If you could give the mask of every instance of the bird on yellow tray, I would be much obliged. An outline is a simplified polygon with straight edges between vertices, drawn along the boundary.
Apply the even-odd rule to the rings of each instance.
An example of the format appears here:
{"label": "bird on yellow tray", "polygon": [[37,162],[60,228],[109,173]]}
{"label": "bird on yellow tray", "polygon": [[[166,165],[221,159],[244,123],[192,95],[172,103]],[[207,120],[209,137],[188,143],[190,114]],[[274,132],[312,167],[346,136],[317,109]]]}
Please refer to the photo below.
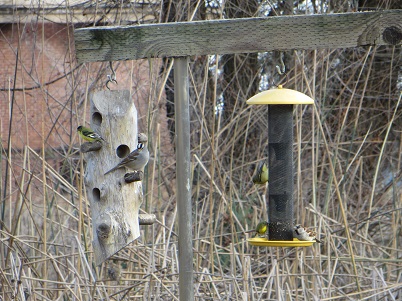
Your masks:
{"label": "bird on yellow tray", "polygon": [[266,233],[268,230],[268,222],[264,221],[260,222],[259,222],[255,230],[256,233],[255,236],[260,237],[266,237]]}
{"label": "bird on yellow tray", "polygon": [[138,136],[138,142],[137,149],[134,150],[127,156],[118,164],[113,168],[105,173],[105,175],[116,170],[120,168],[126,167],[134,171],[143,171],[143,170],[149,159],[149,152],[147,146],[147,142],[148,140],[146,134],[140,133]]}
{"label": "bird on yellow tray", "polygon": [[255,185],[256,184],[265,184],[267,181],[268,183],[268,167],[266,163],[264,162],[260,162],[255,175],[254,175],[252,179]]}
{"label": "bird on yellow tray", "polygon": [[321,241],[316,238],[317,234],[315,231],[311,230],[308,229],[299,224],[298,224],[294,226],[293,237],[298,239],[301,241],[314,241],[314,240],[319,243],[321,243]]}
{"label": "bird on yellow tray", "polygon": [[91,129],[80,125],[80,126],[77,127],[77,130],[79,134],[82,138],[83,139],[87,141],[92,142],[98,141],[99,142],[104,141],[106,142],[102,137]]}

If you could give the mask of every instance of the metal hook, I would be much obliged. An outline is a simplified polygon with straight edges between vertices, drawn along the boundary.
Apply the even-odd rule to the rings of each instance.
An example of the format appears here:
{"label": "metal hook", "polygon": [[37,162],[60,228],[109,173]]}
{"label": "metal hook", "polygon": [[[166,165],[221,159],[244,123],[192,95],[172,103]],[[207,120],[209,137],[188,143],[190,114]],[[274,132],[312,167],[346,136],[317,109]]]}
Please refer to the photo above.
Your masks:
{"label": "metal hook", "polygon": [[[286,67],[284,63],[284,53],[282,52],[280,52],[280,66],[278,65],[276,65],[276,69],[279,75],[284,75],[286,80],[284,84],[281,85],[285,85],[288,81],[288,76],[286,72]],[[274,85],[277,87],[280,85],[276,85],[274,81],[273,80]]]}
{"label": "metal hook", "polygon": [[117,84],[118,84],[117,80],[116,79],[116,74],[114,69],[113,68],[112,61],[109,62],[109,63],[111,71],[112,71],[112,74],[111,75],[107,75],[108,81],[107,79],[106,86],[109,91],[110,89],[108,85],[110,82]]}

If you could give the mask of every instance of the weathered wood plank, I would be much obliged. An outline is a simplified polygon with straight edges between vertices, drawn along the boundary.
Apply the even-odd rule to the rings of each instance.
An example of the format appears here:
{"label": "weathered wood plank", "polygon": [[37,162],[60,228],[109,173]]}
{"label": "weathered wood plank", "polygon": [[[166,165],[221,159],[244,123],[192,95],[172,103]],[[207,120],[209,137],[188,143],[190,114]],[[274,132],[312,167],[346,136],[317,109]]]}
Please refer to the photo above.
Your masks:
{"label": "weathered wood plank", "polygon": [[391,10],[387,11],[349,13],[341,14],[288,16],[190,22],[167,23],[120,27],[97,27],[78,29],[74,32],[77,58],[79,62],[102,61],[130,60],[153,57],[217,54],[261,52],[277,50],[330,48],[342,48],[368,45],[401,44],[402,38],[402,10]]}

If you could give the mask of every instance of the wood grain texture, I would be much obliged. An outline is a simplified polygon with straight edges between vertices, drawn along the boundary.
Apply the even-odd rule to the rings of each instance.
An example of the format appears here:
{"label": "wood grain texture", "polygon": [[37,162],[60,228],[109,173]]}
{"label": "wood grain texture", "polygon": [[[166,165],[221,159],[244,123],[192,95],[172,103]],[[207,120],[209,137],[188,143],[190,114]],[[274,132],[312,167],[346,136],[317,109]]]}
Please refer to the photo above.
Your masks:
{"label": "wood grain texture", "polygon": [[382,45],[389,44],[400,45],[402,41],[402,10],[391,10],[387,11],[347,13],[340,14],[286,16],[262,18],[252,18],[188,22],[152,24],[151,25],[100,27],[77,29],[74,33],[77,58],[79,62],[129,60],[157,57],[175,57],[197,55],[258,52],[277,50],[331,48],[342,48],[369,45]]}
{"label": "wood grain texture", "polygon": [[128,90],[116,90],[114,91],[98,91],[91,96],[91,128],[102,136],[107,141],[99,151],[84,153],[86,162],[85,179],[87,194],[91,207],[91,214],[93,226],[93,246],[96,265],[100,264],[140,236],[139,223],[139,208],[143,200],[142,183],[138,182],[126,184],[124,180],[125,169],[122,168],[106,175],[103,174],[122,160],[117,153],[124,157],[124,152],[117,151],[119,146],[124,145],[123,149],[128,153],[137,147],[137,111]]}

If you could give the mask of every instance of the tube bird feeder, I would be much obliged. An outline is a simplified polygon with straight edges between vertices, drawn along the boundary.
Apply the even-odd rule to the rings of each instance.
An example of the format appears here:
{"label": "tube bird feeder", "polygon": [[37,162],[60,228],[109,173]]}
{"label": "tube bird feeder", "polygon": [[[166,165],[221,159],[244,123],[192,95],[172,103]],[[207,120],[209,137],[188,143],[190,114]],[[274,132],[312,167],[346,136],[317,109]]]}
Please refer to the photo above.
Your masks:
{"label": "tube bird feeder", "polygon": [[286,247],[303,246],[309,246],[313,244],[313,241],[300,241],[293,237],[293,188],[294,184],[293,161],[293,106],[299,104],[313,104],[314,100],[303,93],[290,89],[286,89],[279,85],[278,88],[262,92],[254,96],[247,100],[247,104],[264,104],[268,105],[268,166],[269,178],[268,201],[268,235],[269,239],[256,237],[248,240],[250,244],[260,246],[282,246]]}

